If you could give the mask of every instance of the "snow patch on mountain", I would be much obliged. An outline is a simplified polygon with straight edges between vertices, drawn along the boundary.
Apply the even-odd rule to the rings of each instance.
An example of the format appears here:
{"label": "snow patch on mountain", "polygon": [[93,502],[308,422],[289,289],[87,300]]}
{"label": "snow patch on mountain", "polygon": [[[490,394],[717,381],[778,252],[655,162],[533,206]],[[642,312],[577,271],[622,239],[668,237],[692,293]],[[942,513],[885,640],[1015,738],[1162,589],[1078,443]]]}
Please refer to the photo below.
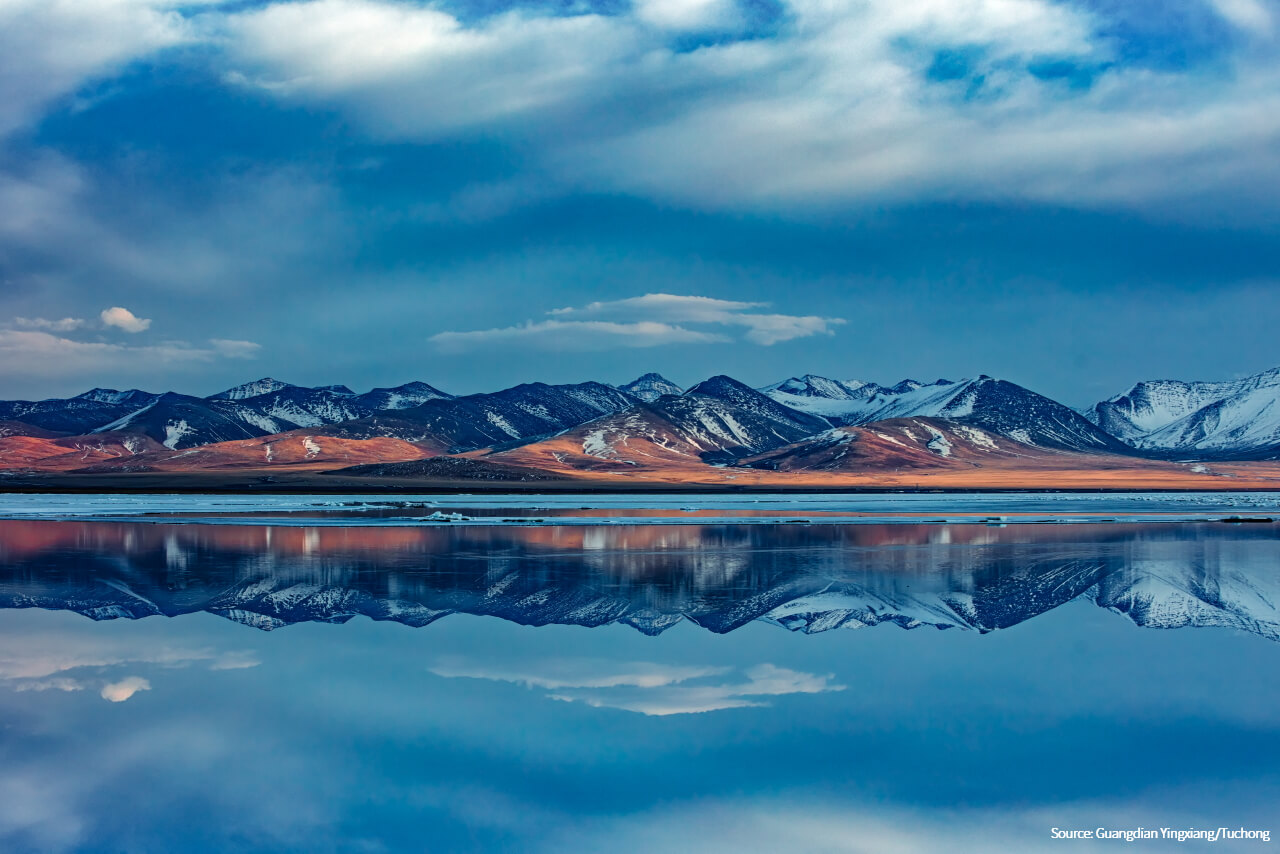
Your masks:
{"label": "snow patch on mountain", "polygon": [[258,380],[239,385],[210,396],[208,399],[241,400],[292,387],[291,384],[269,377],[265,377]]}
{"label": "snow patch on mountain", "polygon": [[165,447],[171,450],[175,450],[182,439],[196,432],[183,418],[175,422],[169,422],[165,427],[165,437],[162,443]]}
{"label": "snow patch on mountain", "polygon": [[930,425],[926,425],[926,429],[930,432],[931,438],[925,443],[927,448],[932,451],[943,457],[947,457],[951,456],[952,450],[952,446],[950,442],[943,433]]}

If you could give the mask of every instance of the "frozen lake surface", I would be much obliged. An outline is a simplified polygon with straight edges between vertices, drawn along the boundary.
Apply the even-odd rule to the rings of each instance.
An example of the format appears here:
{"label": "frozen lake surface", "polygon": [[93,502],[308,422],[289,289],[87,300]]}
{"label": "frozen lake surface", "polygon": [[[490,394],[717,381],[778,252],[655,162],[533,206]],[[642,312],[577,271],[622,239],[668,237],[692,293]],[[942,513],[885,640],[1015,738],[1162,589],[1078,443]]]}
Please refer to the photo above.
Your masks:
{"label": "frozen lake surface", "polygon": [[215,523],[324,525],[517,524],[591,525],[625,520],[628,524],[703,524],[714,520],[747,524],[754,522],[868,523],[936,521],[989,523],[994,522],[1180,521],[1237,516],[1280,517],[1280,492],[1207,492],[1203,493],[1053,493],[887,494],[612,495],[590,494],[512,495],[222,495],[166,494],[146,495],[0,494],[0,519],[122,519],[146,517]]}

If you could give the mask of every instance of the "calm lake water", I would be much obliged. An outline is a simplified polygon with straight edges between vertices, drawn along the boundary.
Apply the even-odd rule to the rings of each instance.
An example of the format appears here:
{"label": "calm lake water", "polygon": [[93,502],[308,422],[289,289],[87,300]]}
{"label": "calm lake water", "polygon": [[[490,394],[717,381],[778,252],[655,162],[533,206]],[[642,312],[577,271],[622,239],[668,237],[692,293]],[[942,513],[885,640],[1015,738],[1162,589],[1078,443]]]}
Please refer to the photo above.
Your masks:
{"label": "calm lake water", "polygon": [[[951,506],[867,511],[860,522],[800,523],[716,506],[712,521],[620,512],[646,510],[643,499],[559,521],[527,526],[504,504],[492,524],[396,524],[405,509],[353,510],[286,507],[287,522],[256,505],[244,519],[94,518],[50,506],[0,522],[0,851],[34,851],[1116,851],[1267,851],[1274,840],[1053,840],[1052,828],[1280,830],[1280,522],[1149,521],[1150,513],[1185,514],[1176,501],[1120,510],[1116,522],[924,522],[912,512],[963,513],[959,498]],[[995,503],[968,508],[980,517],[1019,508]],[[820,501],[794,509],[817,519]],[[471,500],[472,517],[492,503]]]}

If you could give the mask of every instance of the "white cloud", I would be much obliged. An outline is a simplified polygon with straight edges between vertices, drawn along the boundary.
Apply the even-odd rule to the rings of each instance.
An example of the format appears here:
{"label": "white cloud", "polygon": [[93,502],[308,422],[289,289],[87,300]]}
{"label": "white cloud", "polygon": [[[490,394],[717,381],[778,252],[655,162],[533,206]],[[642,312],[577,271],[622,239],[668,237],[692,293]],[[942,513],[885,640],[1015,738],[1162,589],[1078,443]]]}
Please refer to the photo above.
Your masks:
{"label": "white cloud", "polygon": [[624,663],[593,659],[568,659],[532,663],[524,667],[495,667],[456,660],[441,663],[430,670],[437,675],[453,678],[474,678],[502,681],[546,690],[551,699],[634,712],[650,716],[689,714],[766,705],[767,698],[795,694],[809,694],[844,690],[844,686],[834,683],[832,676],[800,672],[765,663],[745,670],[745,679],[727,680],[719,678],[731,673],[729,668],[666,665],[647,662]]}
{"label": "white cloud", "polygon": [[779,342],[821,334],[833,334],[833,328],[845,322],[838,318],[758,313],[752,310],[765,307],[766,303],[725,300],[701,296],[655,293],[613,301],[599,301],[580,307],[566,307],[547,312],[555,319],[527,322],[515,326],[463,332],[451,331],[438,333],[429,339],[441,352],[460,353],[488,347],[512,344],[551,350],[604,350],[622,347],[646,347],[694,343],[730,343],[736,339],[724,333],[688,328],[697,325],[747,328],[742,339],[765,347]]}
{"label": "white cloud", "polygon": [[570,351],[603,350],[621,347],[639,348],[692,343],[721,343],[731,340],[722,335],[692,330],[676,325],[649,321],[626,323],[599,321],[569,321],[548,320],[537,322],[530,321],[516,326],[462,332],[448,331],[435,334],[428,339],[442,352],[451,353],[467,352],[494,345],[514,344],[545,350],[566,350]]}
{"label": "white cloud", "polygon": [[560,17],[508,12],[467,27],[447,12],[414,4],[376,0],[312,0],[308,2],[277,3],[226,19],[230,55],[248,71],[236,71],[231,79],[258,85],[284,98],[336,98],[370,120],[371,124],[393,135],[443,132],[518,116],[563,110],[567,102],[593,100],[590,91],[602,96],[610,87],[607,70],[612,57],[637,55],[636,35],[607,16],[587,15]]}
{"label": "white cloud", "polygon": [[55,100],[73,93],[86,82],[115,73],[132,61],[167,47],[178,45],[192,38],[191,26],[176,7],[193,4],[170,0],[3,0],[0,4],[0,88],[5,94],[0,100],[0,135],[31,123]]}
{"label": "white cloud", "polygon": [[210,339],[210,346],[217,354],[227,358],[246,359],[255,358],[262,346],[252,341],[228,339]]}
{"label": "white cloud", "polygon": [[764,307],[766,303],[734,301],[701,296],[651,293],[642,296],[608,301],[597,301],[581,307],[570,307],[555,309],[547,313],[555,316],[628,318],[643,317],[647,319],[669,321],[706,322],[717,323],[734,316],[738,312]]}
{"label": "white cloud", "polygon": [[137,333],[147,330],[151,324],[151,320],[138,317],[125,307],[116,306],[101,311],[100,318],[105,325],[118,328],[131,333]]}
{"label": "white cloud", "polygon": [[[1273,7],[1262,0],[1207,0],[1226,21],[1256,37],[1209,73],[1200,68],[1159,69],[1118,60],[1105,11],[1046,0],[785,0],[776,32],[739,39],[738,5],[726,0],[640,0],[620,14],[551,14],[529,7],[463,20],[435,5],[399,0],[304,0],[197,10],[175,0],[8,0],[0,4],[0,84],[15,95],[0,106],[0,131],[29,121],[59,97],[166,46],[200,42],[229,84],[257,87],[274,98],[341,108],[375,137],[423,141],[479,133],[508,147],[520,165],[514,177],[459,190],[451,202],[424,202],[424,215],[484,218],[549,195],[582,191],[626,194],[701,208],[819,212],[839,206],[934,200],[1031,201],[1091,207],[1138,208],[1165,216],[1191,208],[1233,216],[1280,215],[1280,64],[1276,60]],[[966,50],[973,68],[955,80],[937,80],[928,72],[938,51]],[[36,206],[8,205],[0,224],[36,233],[50,200]],[[1094,81],[1083,88],[1036,74],[1037,63],[1061,61]],[[686,39],[696,33],[720,34],[692,51]]]}
{"label": "white cloud", "polygon": [[535,667],[507,667],[488,665],[480,667],[461,658],[441,659],[429,671],[447,678],[480,678],[546,689],[635,687],[656,688],[697,678],[720,675],[728,672],[728,668],[707,666],[672,665],[649,662],[620,662],[607,659],[574,658],[540,660]]}
{"label": "white cloud", "polygon": [[215,671],[249,669],[259,666],[261,662],[257,656],[247,651],[231,651],[220,655],[209,664],[209,669]]}
{"label": "white cloud", "polygon": [[1208,0],[1214,9],[1224,18],[1239,28],[1263,36],[1271,35],[1274,24],[1271,12],[1260,0]]}
{"label": "white cloud", "polygon": [[[65,675],[82,668],[96,669],[144,664],[154,666],[178,668],[203,663],[211,670],[229,670],[257,666],[259,660],[252,652],[245,650],[218,651],[210,648],[168,648],[157,650],[123,638],[112,642],[66,635],[61,633],[47,632],[30,638],[30,643],[0,650],[0,685],[9,685],[16,690],[44,690],[30,687],[34,680],[60,690],[78,690],[84,682]],[[63,684],[60,679],[70,680]]]}
{"label": "white cloud", "polygon": [[821,334],[833,334],[833,328],[846,322],[839,318],[758,313],[752,310],[766,307],[768,303],[731,301],[700,296],[653,293],[638,297],[592,303],[580,308],[564,308],[553,310],[550,314],[561,317],[601,317],[634,321],[643,320],[746,327],[745,340],[767,346],[778,342]]}
{"label": "white cloud", "polygon": [[140,691],[146,691],[152,689],[149,680],[136,676],[129,676],[117,682],[105,684],[100,693],[102,697],[110,702],[117,703],[126,701]]}
{"label": "white cloud", "polygon": [[23,681],[14,682],[12,686],[15,692],[42,692],[52,690],[67,692],[81,691],[86,687],[83,682],[67,677],[55,677],[50,679]]}
{"label": "white cloud", "polygon": [[170,365],[209,363],[222,358],[252,358],[258,347],[251,342],[213,343],[206,347],[196,347],[181,341],[153,345],[137,346],[97,341],[80,341],[42,331],[0,328],[0,377],[53,379],[81,377],[100,377],[106,372]]}
{"label": "white cloud", "polygon": [[88,323],[83,319],[68,317],[55,320],[40,318],[15,317],[12,324],[19,328],[47,330],[53,332],[67,332],[82,328]]}
{"label": "white cloud", "polygon": [[[1273,51],[1241,56],[1229,77],[1202,78],[1198,69],[1159,70],[1116,61],[1103,13],[1049,0],[791,0],[782,6],[787,25],[769,37],[722,41],[682,51],[669,27],[716,30],[725,20],[715,0],[641,0],[626,14],[551,17],[524,9],[465,23],[438,9],[388,0],[315,0],[268,6],[227,18],[227,46],[243,80],[269,86],[276,96],[338,105],[378,136],[424,140],[484,129],[514,142],[540,187],[630,194],[694,207],[799,211],[928,199],[1023,200],[1171,212],[1170,199],[1205,209],[1205,198],[1246,199],[1275,213],[1280,206],[1270,191],[1280,177],[1280,76]],[[1212,0],[1223,16],[1254,33],[1271,28],[1271,13],[1257,0]],[[968,50],[974,68],[960,80],[937,80],[928,73],[936,52]],[[1085,89],[1035,73],[1042,62],[1064,62],[1095,78]]]}

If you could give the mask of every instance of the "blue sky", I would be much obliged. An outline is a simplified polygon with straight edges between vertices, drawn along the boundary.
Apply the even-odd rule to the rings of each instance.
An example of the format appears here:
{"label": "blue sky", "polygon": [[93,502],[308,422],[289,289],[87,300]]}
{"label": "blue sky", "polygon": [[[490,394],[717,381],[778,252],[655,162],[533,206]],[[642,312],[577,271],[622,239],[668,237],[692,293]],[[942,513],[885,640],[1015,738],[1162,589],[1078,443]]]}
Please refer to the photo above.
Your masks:
{"label": "blue sky", "polygon": [[652,369],[685,384],[722,371],[760,385],[802,372],[875,381],[998,374],[1074,404],[1092,403],[1146,377],[1226,378],[1275,366],[1280,256],[1280,4],[1272,0],[1056,1],[1040,0],[660,0],[528,3],[373,0],[230,2],[0,0],[0,397],[43,397],[105,384],[208,393],[265,373],[303,384],[387,385],[418,378],[459,394],[535,379],[624,381]]}

